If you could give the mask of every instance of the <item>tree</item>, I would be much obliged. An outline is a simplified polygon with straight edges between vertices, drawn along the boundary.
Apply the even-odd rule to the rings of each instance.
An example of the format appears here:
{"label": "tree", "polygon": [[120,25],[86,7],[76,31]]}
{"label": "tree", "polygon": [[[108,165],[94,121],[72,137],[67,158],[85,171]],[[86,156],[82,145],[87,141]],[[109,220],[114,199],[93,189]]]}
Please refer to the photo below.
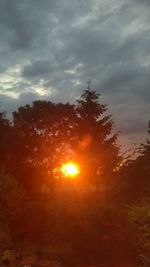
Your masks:
{"label": "tree", "polygon": [[10,215],[10,218],[17,215],[15,214],[21,210],[21,204],[25,199],[25,194],[23,190],[18,183],[14,177],[6,174],[4,173],[0,173],[0,191],[1,215],[4,213],[3,217],[9,218]]}
{"label": "tree", "polygon": [[23,217],[26,203],[26,197],[25,193],[23,189],[18,183],[16,179],[12,176],[5,173],[0,173],[0,222],[2,222],[7,226],[8,226],[9,231],[8,236],[9,234],[12,242],[21,240],[22,234],[19,228],[19,226],[22,220],[22,215]]}
{"label": "tree", "polygon": [[135,205],[131,205],[128,210],[128,220],[129,224],[132,228],[132,244],[133,248],[138,256],[142,255],[145,257],[149,257],[146,259],[149,259],[149,262],[150,264],[150,258],[149,258],[150,252],[150,199],[147,199],[147,200],[139,202],[139,203]]}
{"label": "tree", "polygon": [[[148,173],[146,174],[150,176],[150,163],[149,165],[150,159],[150,139],[147,139],[147,140],[146,144],[143,144],[142,147],[143,148],[142,151],[141,155],[143,160],[145,164],[144,163],[145,167],[145,171]],[[150,122],[149,120],[148,129],[148,133],[150,137]]]}
{"label": "tree", "polygon": [[[49,101],[35,101],[31,106],[27,105],[23,107],[20,107],[17,111],[13,113],[13,125],[15,140],[13,148],[13,152],[14,156],[12,164],[12,173],[22,181],[27,189],[31,191],[39,190],[44,183],[48,182],[52,182],[53,173],[53,169],[60,163],[60,161],[66,157],[66,152],[67,148],[70,144],[75,142],[74,128],[76,124],[76,114],[73,106],[68,103],[64,104],[60,103],[56,104]],[[30,176],[30,180],[26,178]]]}
{"label": "tree", "polygon": [[99,94],[88,86],[88,87],[83,93],[77,103],[76,109],[78,117],[78,127],[79,151],[81,162],[83,162],[85,175],[89,177],[93,183],[101,183],[102,177],[110,180],[112,176],[113,171],[115,168],[119,158],[119,149],[116,144],[117,138],[117,134],[112,134],[113,125],[113,121],[111,115],[104,115],[108,110],[107,105],[99,103]]}
{"label": "tree", "polygon": [[[116,196],[119,195],[119,200],[128,203],[137,203],[142,200],[147,198],[150,194],[150,143],[149,138],[146,143],[140,145],[138,150],[139,152],[137,157],[132,159],[129,159],[120,169],[118,173],[119,179],[117,192],[116,190]],[[148,132],[150,135],[150,124],[149,126]]]}
{"label": "tree", "polygon": [[1,113],[0,114],[0,171],[5,171],[5,170],[9,164],[9,163],[11,159],[10,150],[12,143],[12,126],[9,120],[7,119],[6,114],[7,113],[3,112]]}

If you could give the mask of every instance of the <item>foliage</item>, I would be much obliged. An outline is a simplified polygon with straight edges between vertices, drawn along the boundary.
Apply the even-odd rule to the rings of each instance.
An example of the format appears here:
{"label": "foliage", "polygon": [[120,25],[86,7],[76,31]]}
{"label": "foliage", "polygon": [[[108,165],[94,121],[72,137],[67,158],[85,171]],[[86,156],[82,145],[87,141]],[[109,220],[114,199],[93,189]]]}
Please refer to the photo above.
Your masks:
{"label": "foliage", "polygon": [[[17,177],[21,174],[21,178],[24,185],[28,190],[39,190],[42,185],[47,180],[51,181],[53,174],[53,170],[65,156],[67,147],[69,144],[74,142],[74,126],[76,122],[76,117],[74,109],[74,106],[67,103],[63,104],[59,103],[57,104],[47,101],[35,101],[32,106],[27,105],[23,107],[20,107],[17,111],[13,113],[13,125],[16,138],[13,154],[15,155],[15,162],[13,163],[16,167],[14,172]],[[30,175],[31,177],[30,181],[25,178]]]}
{"label": "foliage", "polygon": [[0,194],[1,212],[1,216],[3,213],[5,217],[12,218],[18,213],[20,212],[22,208],[22,204],[25,200],[25,194],[23,190],[14,177],[6,174],[4,173],[0,173]]}
{"label": "foliage", "polygon": [[132,226],[133,232],[133,244],[136,251],[138,255],[142,254],[146,256],[146,255],[149,256],[150,254],[150,199],[146,199],[148,200],[142,201],[141,203],[134,205],[129,206],[128,215],[129,222]]}
{"label": "foliage", "polygon": [[[21,227],[26,209],[26,203],[27,199],[25,193],[23,189],[18,183],[16,179],[12,176],[5,173],[0,173],[0,219],[2,226],[2,230],[3,228],[8,231],[3,239],[1,246],[6,246],[6,241],[9,240],[9,246],[11,242],[15,247],[15,243],[20,242],[22,238],[22,232]],[[3,224],[7,226],[3,227]]]}
{"label": "foliage", "polygon": [[76,108],[79,122],[78,123],[78,127],[79,145],[79,152],[81,161],[84,165],[86,179],[89,175],[91,182],[98,184],[105,180],[109,178],[109,182],[113,175],[113,171],[116,167],[117,163],[119,159],[119,148],[116,143],[117,139],[117,134],[112,134],[113,125],[113,121],[111,116],[106,113],[108,110],[107,105],[99,103],[99,94],[95,91],[89,88],[83,91],[81,98],[77,101],[77,106]]}
{"label": "foliage", "polygon": [[[118,175],[118,179],[115,192],[116,196],[116,199],[120,200],[121,202],[128,203],[137,203],[143,200],[144,199],[149,197],[150,193],[150,144],[148,139],[146,143],[147,144],[141,144],[139,148],[139,152],[137,157],[129,160],[120,168],[117,175]],[[148,132],[150,133],[149,129]]]}
{"label": "foliage", "polygon": [[0,113],[0,170],[5,171],[7,165],[9,165],[10,159],[10,152],[12,145],[13,136],[12,135],[12,127],[10,122],[6,117],[6,113],[2,112],[4,113]]}

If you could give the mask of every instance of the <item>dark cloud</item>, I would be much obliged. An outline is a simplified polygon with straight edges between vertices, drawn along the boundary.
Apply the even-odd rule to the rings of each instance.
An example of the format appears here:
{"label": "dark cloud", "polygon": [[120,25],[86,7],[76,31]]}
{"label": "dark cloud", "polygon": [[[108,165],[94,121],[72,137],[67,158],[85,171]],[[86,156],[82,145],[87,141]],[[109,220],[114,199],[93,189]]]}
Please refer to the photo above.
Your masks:
{"label": "dark cloud", "polygon": [[147,124],[141,119],[139,119],[137,120],[128,118],[128,120],[125,120],[122,124],[122,133],[123,131],[124,135],[133,134],[136,132],[141,133],[143,133],[143,128],[146,132],[146,128]]}
{"label": "dark cloud", "polygon": [[143,4],[147,6],[150,4],[149,0],[144,0],[142,1],[138,0],[134,0],[136,4],[137,3],[143,5]]}
{"label": "dark cloud", "polygon": [[54,63],[47,60],[37,60],[39,61],[34,61],[33,63],[26,66],[25,67],[23,70],[22,74],[23,76],[24,77],[28,79],[37,78],[35,77],[44,78],[46,76],[51,74],[51,72],[53,72],[55,68],[53,64]]}
{"label": "dark cloud", "polygon": [[30,45],[32,38],[32,34],[33,36],[34,32],[32,32],[32,25],[30,21],[25,18],[22,8],[19,5],[18,1],[14,0],[8,0],[6,1],[1,1],[0,10],[0,24],[4,26],[8,33],[9,34],[11,34],[10,46],[15,49],[22,48],[28,48]]}

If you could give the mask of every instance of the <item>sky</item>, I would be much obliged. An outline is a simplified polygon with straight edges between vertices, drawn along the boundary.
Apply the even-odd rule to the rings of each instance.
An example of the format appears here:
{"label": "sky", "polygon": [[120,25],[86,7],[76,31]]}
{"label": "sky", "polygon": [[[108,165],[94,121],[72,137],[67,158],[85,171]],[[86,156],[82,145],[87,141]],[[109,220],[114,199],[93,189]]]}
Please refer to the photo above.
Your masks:
{"label": "sky", "polygon": [[47,0],[0,0],[0,111],[7,111],[9,114],[19,106],[32,103],[36,99],[50,100],[56,102],[69,102],[74,103],[77,98],[81,95],[82,90],[87,87],[87,82],[91,79],[93,88],[101,94],[100,101],[107,104],[109,111],[112,115],[115,122],[115,129],[120,132],[119,142],[124,146],[131,147],[136,143],[145,141],[147,137],[148,120],[150,120],[150,4],[150,0]]}

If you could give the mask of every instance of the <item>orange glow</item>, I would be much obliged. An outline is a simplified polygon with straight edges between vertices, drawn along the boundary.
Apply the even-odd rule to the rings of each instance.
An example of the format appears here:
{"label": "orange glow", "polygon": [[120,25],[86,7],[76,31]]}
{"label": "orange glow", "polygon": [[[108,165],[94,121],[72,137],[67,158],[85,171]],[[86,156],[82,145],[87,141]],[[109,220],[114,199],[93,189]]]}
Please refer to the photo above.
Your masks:
{"label": "orange glow", "polygon": [[74,178],[80,173],[79,166],[76,164],[72,162],[67,162],[69,163],[64,163],[61,168],[61,171],[65,177],[70,178]]}

